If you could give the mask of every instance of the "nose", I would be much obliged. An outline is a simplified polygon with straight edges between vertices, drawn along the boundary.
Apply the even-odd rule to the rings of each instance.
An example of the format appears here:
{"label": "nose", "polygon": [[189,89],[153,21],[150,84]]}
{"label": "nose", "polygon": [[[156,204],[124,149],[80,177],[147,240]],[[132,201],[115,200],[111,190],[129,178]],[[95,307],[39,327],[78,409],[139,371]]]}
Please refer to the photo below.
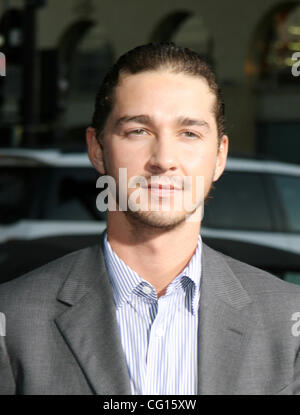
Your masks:
{"label": "nose", "polygon": [[169,170],[173,171],[177,170],[178,166],[177,158],[176,145],[174,138],[165,136],[163,137],[158,137],[153,144],[151,151],[151,156],[148,163],[148,168],[152,173],[156,174],[163,173]]}

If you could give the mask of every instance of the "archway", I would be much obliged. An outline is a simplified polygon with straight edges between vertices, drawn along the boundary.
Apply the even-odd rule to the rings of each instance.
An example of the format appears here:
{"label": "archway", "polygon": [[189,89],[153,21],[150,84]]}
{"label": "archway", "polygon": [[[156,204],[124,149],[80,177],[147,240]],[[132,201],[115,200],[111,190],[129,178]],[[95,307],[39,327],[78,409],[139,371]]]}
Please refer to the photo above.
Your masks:
{"label": "archway", "polygon": [[61,124],[65,130],[64,139],[66,143],[84,144],[84,132],[86,127],[90,124],[92,115],[95,96],[101,82],[104,76],[114,59],[114,54],[106,32],[102,25],[96,23],[90,20],[81,20],[73,24],[65,31],[58,43],[59,79],[59,90],[61,113]]}
{"label": "archway", "polygon": [[150,37],[150,41],[171,41],[180,46],[188,47],[194,50],[211,63],[213,63],[213,40],[201,16],[196,15],[189,11],[183,10],[179,10],[169,14],[160,20],[154,29]]}
{"label": "archway", "polygon": [[295,163],[300,163],[300,122],[299,118],[300,98],[300,78],[293,75],[292,66],[295,62],[292,58],[294,53],[300,50],[300,2],[292,1],[279,4],[274,7],[262,17],[255,30],[250,46],[245,66],[245,74],[250,83],[257,102],[256,110],[255,141],[256,152],[265,157]]}
{"label": "archway", "polygon": [[248,79],[255,82],[259,80],[272,82],[281,84],[284,83],[289,83],[294,80],[290,75],[292,66],[294,62],[291,58],[294,51],[300,51],[300,6],[298,1],[292,1],[279,4],[274,7],[264,15],[257,25],[249,49],[245,67],[245,72]]}

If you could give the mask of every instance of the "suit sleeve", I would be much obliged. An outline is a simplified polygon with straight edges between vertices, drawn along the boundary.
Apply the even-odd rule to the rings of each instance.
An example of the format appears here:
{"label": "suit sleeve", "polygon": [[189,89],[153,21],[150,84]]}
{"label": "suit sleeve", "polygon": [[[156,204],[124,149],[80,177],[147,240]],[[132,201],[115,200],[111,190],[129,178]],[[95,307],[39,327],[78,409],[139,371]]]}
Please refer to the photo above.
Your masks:
{"label": "suit sleeve", "polygon": [[16,390],[16,386],[14,378],[12,369],[10,364],[10,360],[8,354],[5,340],[5,336],[0,336],[0,395],[14,395]]}

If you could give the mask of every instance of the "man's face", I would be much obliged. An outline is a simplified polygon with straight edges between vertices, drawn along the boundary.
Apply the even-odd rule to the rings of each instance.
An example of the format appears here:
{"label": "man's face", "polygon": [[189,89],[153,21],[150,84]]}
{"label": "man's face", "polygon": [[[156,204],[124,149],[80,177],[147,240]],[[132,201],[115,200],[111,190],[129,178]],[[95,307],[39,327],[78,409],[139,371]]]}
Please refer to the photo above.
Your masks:
{"label": "man's face", "polygon": [[[122,76],[116,89],[113,109],[107,121],[104,132],[102,157],[103,167],[99,172],[113,177],[117,184],[117,200],[119,200],[119,168],[127,168],[127,185],[134,176],[142,176],[148,185],[134,188],[124,188],[120,191],[127,194],[128,200],[135,191],[136,208],[131,208],[126,212],[122,212],[148,225],[156,227],[173,227],[183,222],[191,212],[188,207],[201,205],[213,182],[219,178],[225,166],[227,151],[227,137],[223,136],[219,149],[215,116],[213,110],[215,99],[206,82],[200,78],[183,74],[175,74],[166,70],[138,73],[140,74]],[[190,177],[189,181],[184,187],[184,179]],[[203,193],[199,188],[203,182]]]}

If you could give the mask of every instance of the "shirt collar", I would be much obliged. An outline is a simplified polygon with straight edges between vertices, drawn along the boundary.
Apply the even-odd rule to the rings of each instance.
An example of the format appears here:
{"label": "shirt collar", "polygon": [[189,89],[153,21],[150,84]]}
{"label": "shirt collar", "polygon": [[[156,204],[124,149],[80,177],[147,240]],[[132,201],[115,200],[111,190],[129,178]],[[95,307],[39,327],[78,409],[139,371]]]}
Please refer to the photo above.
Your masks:
{"label": "shirt collar", "polygon": [[198,236],[198,242],[196,248],[192,257],[189,262],[186,266],[184,270],[171,282],[167,288],[166,295],[176,289],[180,286],[185,291],[186,295],[186,305],[190,311],[194,314],[197,312],[199,304],[200,292],[201,268],[202,242],[200,234]]}
{"label": "shirt collar", "polygon": [[[104,254],[109,277],[112,286],[114,298],[117,308],[121,307],[124,302],[129,300],[133,292],[140,292],[144,287],[148,287],[152,289],[151,297],[155,300],[155,291],[153,286],[142,278],[123,261],[113,250],[107,238],[107,232],[104,233]],[[199,233],[197,246],[191,259],[184,269],[168,286],[165,295],[170,295],[172,292],[180,287],[187,293],[187,304],[189,304],[190,311],[195,314],[198,308],[200,292],[201,264],[202,242],[200,234]]]}
{"label": "shirt collar", "polygon": [[124,262],[112,249],[110,244],[107,239],[107,232],[105,232],[104,237],[104,254],[107,268],[110,280],[113,290],[113,294],[116,306],[120,308],[122,304],[129,299],[134,289],[143,281],[141,277]]}

